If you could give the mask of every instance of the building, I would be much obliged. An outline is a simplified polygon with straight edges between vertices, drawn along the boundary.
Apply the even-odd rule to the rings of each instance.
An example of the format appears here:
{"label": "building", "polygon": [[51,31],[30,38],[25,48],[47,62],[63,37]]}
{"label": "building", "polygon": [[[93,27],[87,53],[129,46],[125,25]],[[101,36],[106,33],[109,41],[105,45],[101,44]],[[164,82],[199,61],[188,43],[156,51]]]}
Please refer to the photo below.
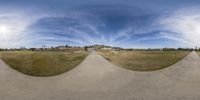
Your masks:
{"label": "building", "polygon": [[100,49],[107,50],[112,50],[112,48],[110,47],[104,47]]}
{"label": "building", "polygon": [[57,49],[61,50],[65,50],[66,48],[66,46],[58,46]]}
{"label": "building", "polygon": [[86,51],[95,51],[95,48],[90,47],[86,49],[88,50]]}

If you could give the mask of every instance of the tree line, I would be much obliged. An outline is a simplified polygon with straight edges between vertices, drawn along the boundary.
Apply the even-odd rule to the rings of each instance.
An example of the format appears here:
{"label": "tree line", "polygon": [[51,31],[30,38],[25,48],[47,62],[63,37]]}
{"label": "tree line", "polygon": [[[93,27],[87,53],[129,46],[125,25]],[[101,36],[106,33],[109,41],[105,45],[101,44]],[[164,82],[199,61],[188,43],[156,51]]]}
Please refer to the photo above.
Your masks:
{"label": "tree line", "polygon": [[115,47],[103,45],[92,45],[80,47],[81,46],[70,46],[67,44],[64,46],[50,47],[48,48],[44,45],[43,44],[41,48],[27,48],[23,47],[17,48],[9,48],[11,49],[4,48],[6,49],[0,48],[0,51],[18,51],[27,50],[31,51],[42,50],[46,51],[44,50],[60,50],[62,48],[67,49],[74,48],[79,49],[79,48],[83,49],[87,51],[89,47],[90,48],[93,48],[97,50],[103,48],[112,48],[112,50],[117,50],[132,51],[200,51],[200,48],[194,47],[196,48],[152,48],[144,49],[130,48],[126,49],[119,47]]}

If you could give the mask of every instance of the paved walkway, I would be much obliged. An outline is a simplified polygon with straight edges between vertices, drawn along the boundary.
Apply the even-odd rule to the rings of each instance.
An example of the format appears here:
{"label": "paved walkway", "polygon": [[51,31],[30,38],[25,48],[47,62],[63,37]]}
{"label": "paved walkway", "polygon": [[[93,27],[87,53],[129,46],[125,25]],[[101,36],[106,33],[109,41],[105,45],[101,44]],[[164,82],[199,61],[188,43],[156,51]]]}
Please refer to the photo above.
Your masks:
{"label": "paved walkway", "polygon": [[34,77],[25,75],[18,72],[14,70],[8,66],[0,59],[0,100],[200,100],[200,59],[197,54],[193,52],[182,60],[176,64],[165,69],[157,71],[151,72],[137,72],[123,69],[112,64],[107,61],[102,57],[94,52],[93,52],[78,66],[72,70],[64,74],[52,77]]}

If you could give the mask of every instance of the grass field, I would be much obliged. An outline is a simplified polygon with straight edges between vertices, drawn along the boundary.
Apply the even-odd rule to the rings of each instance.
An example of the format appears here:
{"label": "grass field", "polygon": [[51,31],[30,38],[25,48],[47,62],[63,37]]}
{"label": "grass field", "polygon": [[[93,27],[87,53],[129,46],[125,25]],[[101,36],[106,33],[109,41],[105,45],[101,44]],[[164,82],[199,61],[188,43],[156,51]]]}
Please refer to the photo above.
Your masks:
{"label": "grass field", "polygon": [[8,51],[6,52],[0,52],[0,58],[10,66],[14,69],[25,74],[36,76],[51,76],[61,74],[75,67],[79,64],[85,59],[88,54],[88,53],[83,51],[78,53],[68,52],[52,52],[48,51],[42,52],[20,51],[11,51],[13,52]]}
{"label": "grass field", "polygon": [[137,71],[153,71],[165,68],[170,66],[174,64],[186,56],[190,52],[186,52],[170,51],[135,51],[129,51],[125,52],[99,52],[100,56],[101,55],[108,60],[114,64],[115,64],[121,67]]}

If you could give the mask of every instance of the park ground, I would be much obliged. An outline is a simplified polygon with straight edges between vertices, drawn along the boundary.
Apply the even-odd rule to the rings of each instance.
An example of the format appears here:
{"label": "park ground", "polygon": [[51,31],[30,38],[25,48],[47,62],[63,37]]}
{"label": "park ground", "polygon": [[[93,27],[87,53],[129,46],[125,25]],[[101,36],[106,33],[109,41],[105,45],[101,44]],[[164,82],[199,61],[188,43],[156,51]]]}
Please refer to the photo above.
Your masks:
{"label": "park ground", "polygon": [[86,57],[88,54],[88,52],[82,51],[77,52],[61,51],[20,51],[3,51],[5,52],[0,52],[0,58],[11,67],[16,70],[25,74],[36,76],[51,76],[61,74],[68,71],[72,69],[82,62]]}
{"label": "park ground", "polygon": [[114,64],[115,64],[123,68],[129,69],[137,71],[153,71],[165,68],[170,66],[176,63],[182,59],[189,54],[189,52],[183,51],[124,51],[116,51],[112,52],[108,51],[102,51],[98,53],[103,56],[106,59]]}

